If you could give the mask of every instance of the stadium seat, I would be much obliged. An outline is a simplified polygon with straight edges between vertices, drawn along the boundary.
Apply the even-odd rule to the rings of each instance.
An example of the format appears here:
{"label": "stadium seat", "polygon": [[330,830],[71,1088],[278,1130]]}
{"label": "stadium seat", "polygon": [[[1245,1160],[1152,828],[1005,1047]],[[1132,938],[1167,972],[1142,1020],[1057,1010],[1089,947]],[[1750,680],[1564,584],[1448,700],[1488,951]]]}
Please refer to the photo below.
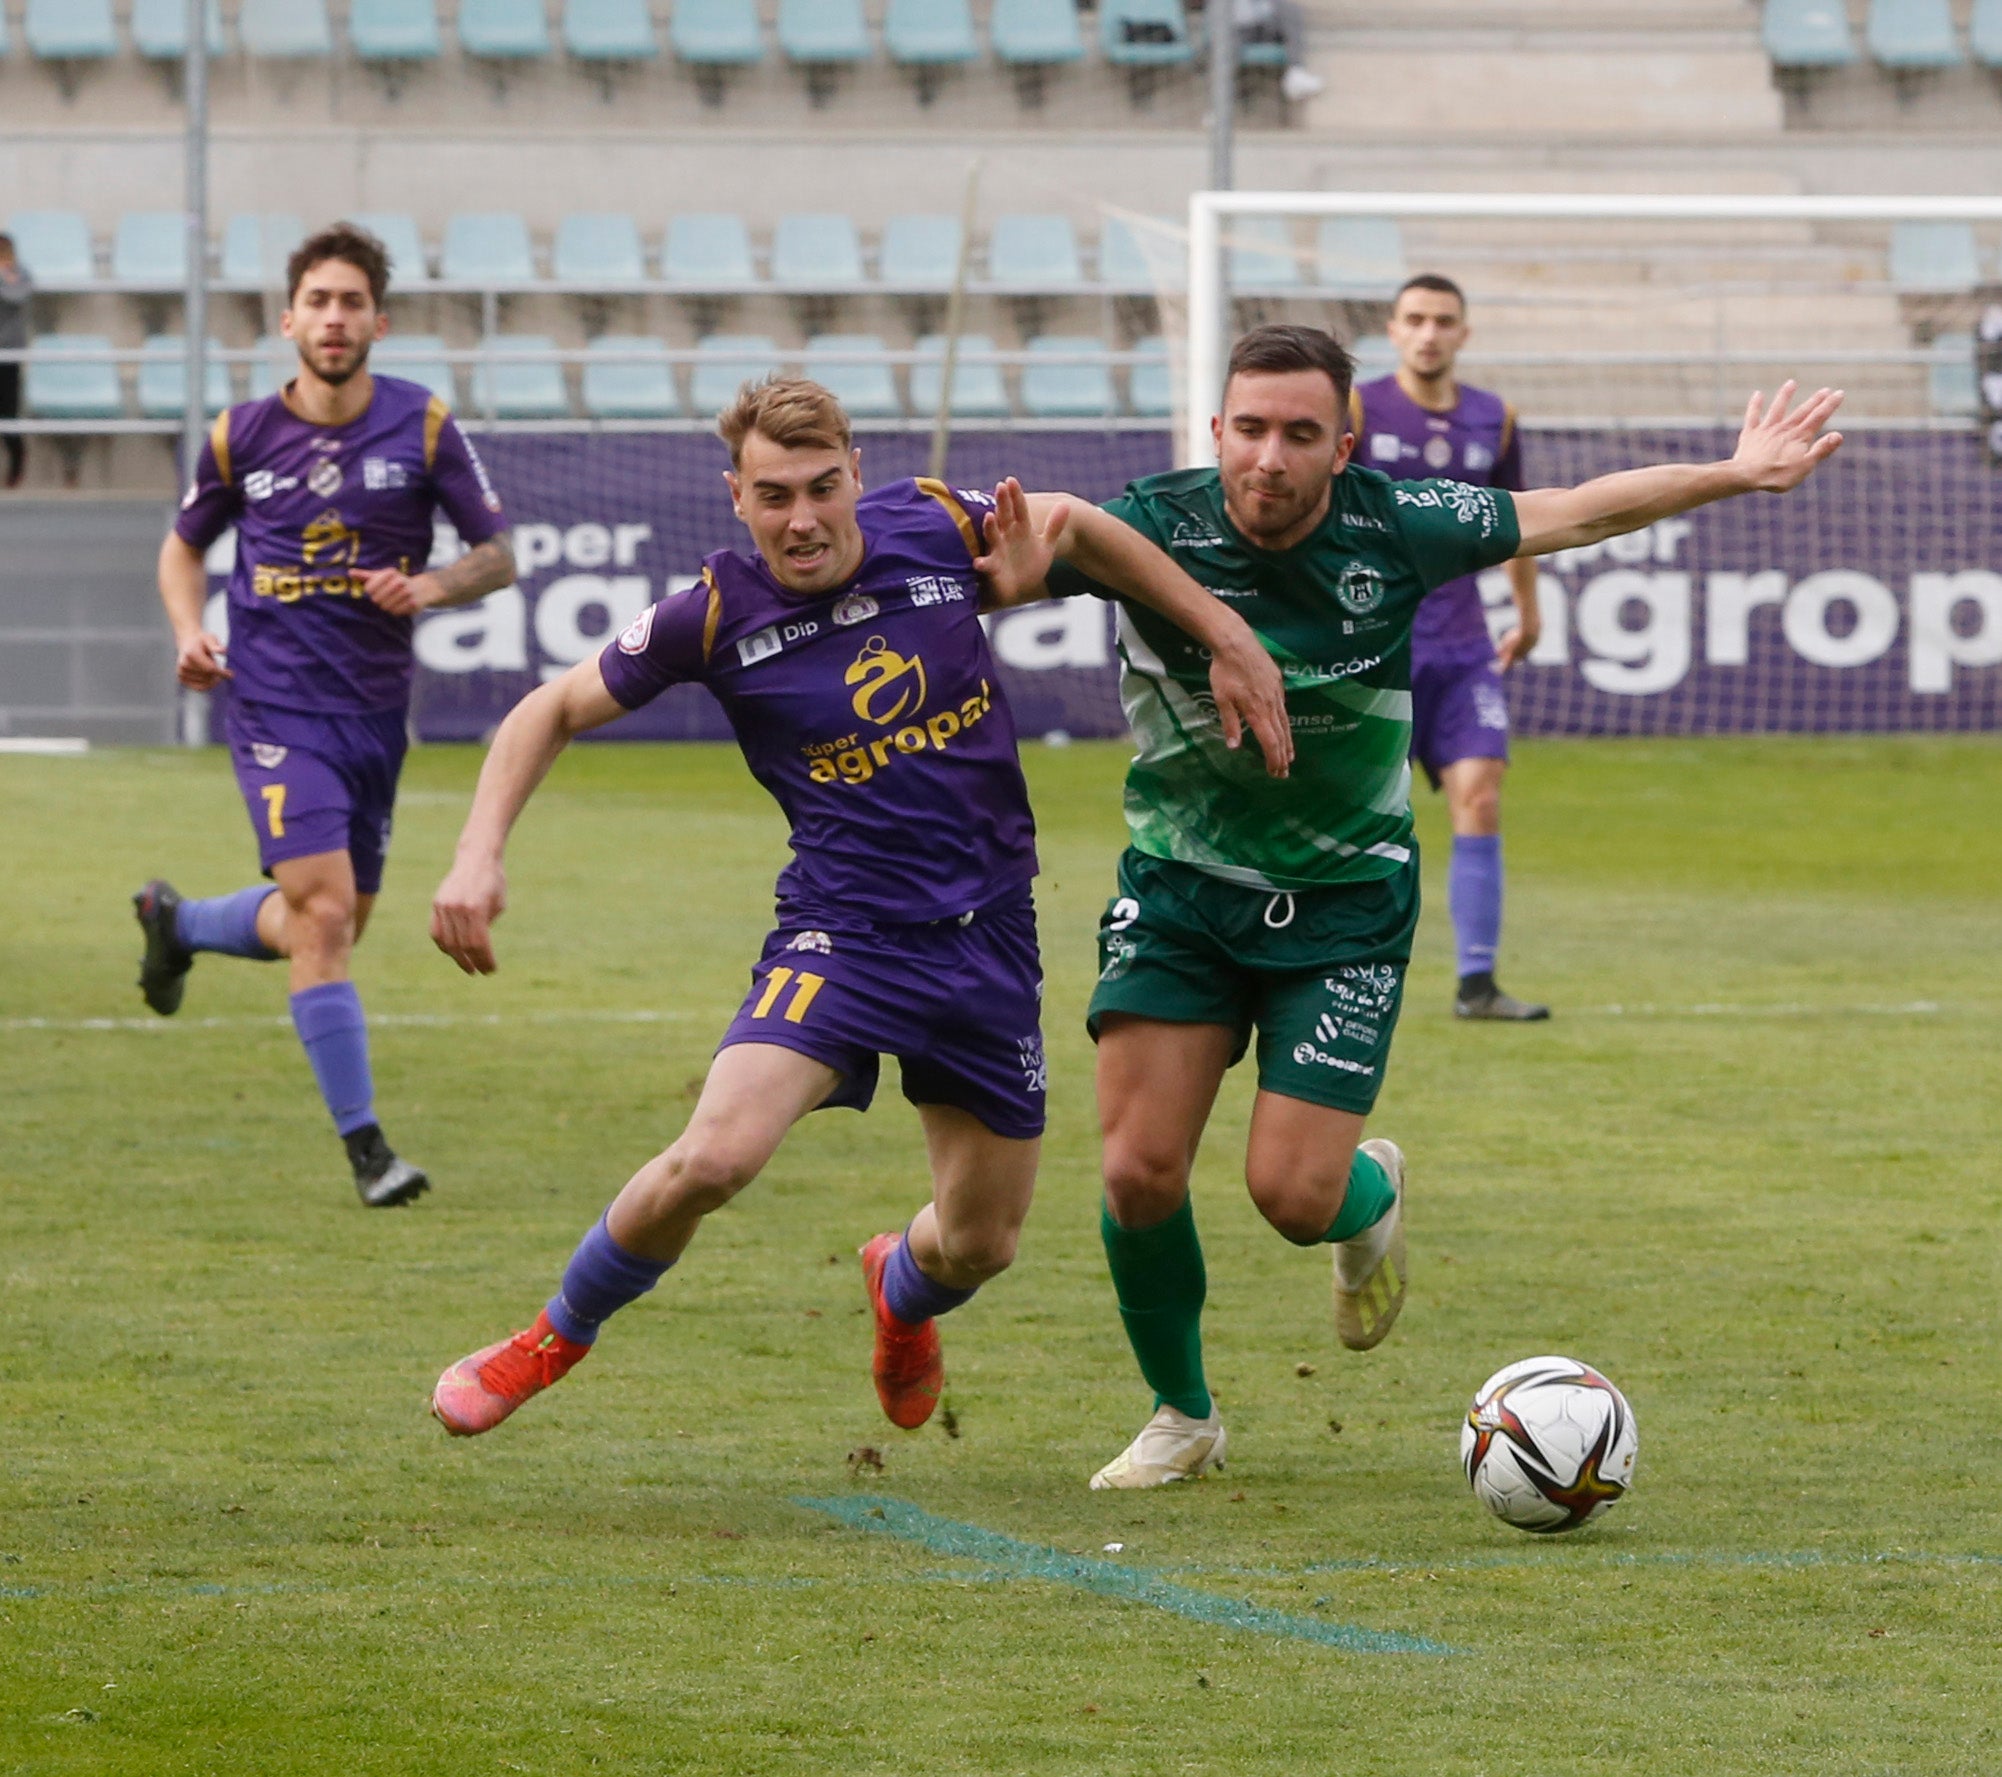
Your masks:
{"label": "stadium seat", "polygon": [[1982,405],[1975,363],[1975,341],[1970,333],[1941,333],[1932,342],[1932,361],[1928,366],[1928,391],[1931,410],[1937,416],[1950,418],[1974,418],[1980,413]]}
{"label": "stadium seat", "polygon": [[915,213],[891,216],[884,227],[879,248],[879,279],[884,288],[901,293],[939,295],[950,291],[955,281],[962,245],[962,224],[952,215]]}
{"label": "stadium seat", "polygon": [[27,0],[24,20],[24,39],[33,56],[45,61],[76,62],[107,59],[116,55],[118,47],[111,0]]}
{"label": "stadium seat", "polygon": [[118,284],[140,290],[178,290],[187,283],[186,221],[182,213],[175,211],[130,212],[121,217],[114,232],[111,255],[111,276]]}
{"label": "stadium seat", "polygon": [[[382,373],[421,384],[454,408],[458,402],[457,378],[453,366],[444,355],[446,348],[442,338],[434,335],[400,334],[392,332],[373,349],[372,362]],[[288,379],[292,373],[288,365],[284,374]]]}
{"label": "stadium seat", "polygon": [[670,32],[671,45],[678,59],[692,64],[719,67],[752,65],[763,61],[765,50],[755,0],[676,0]]}
{"label": "stadium seat", "polygon": [[1316,282],[1347,295],[1389,300],[1408,275],[1401,224],[1392,217],[1332,217],[1321,220],[1317,230]]}
{"label": "stadium seat", "polygon": [[1101,0],[1101,48],[1107,61],[1131,67],[1156,67],[1189,64],[1195,56],[1183,0]]}
{"label": "stadium seat", "polygon": [[833,90],[835,76],[841,67],[868,61],[873,52],[860,0],[779,0],[777,20],[778,42],[786,58],[804,69],[810,98],[814,104],[824,103]]}
{"label": "stadium seat", "polygon": [[[253,348],[256,354],[249,368],[248,383],[248,398],[255,401],[267,398],[296,374],[297,352],[293,342],[277,334],[259,335]],[[388,374],[409,376],[408,370],[387,365],[382,361],[385,342],[372,353],[373,367]]]}
{"label": "stadium seat", "polygon": [[1360,336],[1349,344],[1356,367],[1356,382],[1375,380],[1394,372],[1398,364],[1397,349],[1384,333],[1374,332]]}
{"label": "stadium seat", "polygon": [[884,23],[885,44],[892,61],[915,72],[920,103],[930,103],[937,90],[943,69],[975,62],[981,55],[968,0],[888,0]]}
{"label": "stadium seat", "polygon": [[648,337],[607,335],[591,341],[581,377],[582,407],[587,416],[604,419],[654,419],[678,417],[683,412],[674,373],[660,341]]}
{"label": "stadium seat", "polygon": [[242,0],[238,21],[239,40],[246,54],[256,58],[279,60],[322,59],[332,54],[332,37],[325,0]]}
{"label": "stadium seat", "polygon": [[988,274],[990,282],[1011,290],[1043,292],[1071,291],[1084,282],[1075,232],[1067,216],[1045,213],[1014,213],[997,216],[990,231],[988,247]]}
{"label": "stadium seat", "polygon": [[884,362],[835,361],[869,353],[882,353],[886,350],[882,337],[871,334],[816,334],[809,339],[803,373],[833,392],[852,419],[881,419],[902,417],[903,411],[891,366]]}
{"label": "stadium seat", "polygon": [[661,275],[665,281],[686,289],[724,291],[747,289],[758,283],[748,230],[742,217],[735,214],[694,214],[675,215],[669,222],[661,257]]}
{"label": "stadium seat", "polygon": [[1846,67],[1856,62],[1858,53],[1851,32],[1845,0],[1766,0],[1762,32],[1766,51],[1776,67],[1790,71]]}
{"label": "stadium seat", "polygon": [[[1021,389],[1024,413],[1034,418],[1103,418],[1114,414],[1116,402],[1110,368],[1101,358],[1093,362],[1031,362],[1023,368]],[[1032,357],[1074,359],[1083,354],[1103,354],[1105,343],[1096,337],[1044,335],[1029,339],[1026,349]]]}
{"label": "stadium seat", "polygon": [[440,35],[435,0],[350,0],[349,35],[356,57],[366,62],[410,63],[437,59],[441,52]]}
{"label": "stadium seat", "polygon": [[691,403],[696,414],[705,417],[716,414],[733,401],[744,382],[765,376],[777,367],[779,355],[774,341],[764,335],[712,335],[698,341],[699,359],[692,374]]}
{"label": "stadium seat", "polygon": [[1165,339],[1159,335],[1151,335],[1136,341],[1133,350],[1142,357],[1129,371],[1129,405],[1135,416],[1170,418],[1174,410],[1172,368]]}
{"label": "stadium seat", "polygon": [[[1011,410],[1000,365],[980,360],[996,351],[992,337],[982,334],[964,334],[959,337],[950,410],[954,418],[1006,418]],[[945,336],[929,333],[919,338],[915,349],[925,357],[911,367],[911,407],[921,419],[935,416],[941,401]]]}
{"label": "stadium seat", "polygon": [[1993,70],[2002,70],[2002,0],[1975,0],[1969,27],[1969,39],[1973,59],[1983,67]]}
{"label": "stadium seat", "polygon": [[407,286],[429,282],[428,260],[414,218],[405,212],[357,212],[350,217],[355,224],[375,235],[387,250],[391,260],[393,282]]}
{"label": "stadium seat", "polygon": [[18,258],[42,291],[60,291],[90,284],[97,278],[93,244],[87,223],[80,213],[64,210],[15,211],[5,225],[14,240]]}
{"label": "stadium seat", "polygon": [[599,62],[637,61],[653,57],[658,50],[647,0],[566,0],[563,37],[570,54],[578,59]]}
{"label": "stadium seat", "polygon": [[460,0],[456,27],[462,50],[469,56],[498,60],[535,59],[550,54],[550,41],[544,0]]}
{"label": "stadium seat", "polygon": [[1972,225],[1960,222],[1907,221],[1894,224],[1889,253],[1890,281],[1897,291],[1907,294],[1954,293],[1970,290],[1981,281],[1979,257]]}
{"label": "stadium seat", "polygon": [[[137,379],[138,408],[142,417],[153,419],[180,419],[185,412],[186,374],[184,339],[178,335],[155,335],[145,341]],[[204,371],[205,411],[211,418],[232,403],[230,368],[220,360],[221,343],[211,337]]]}
{"label": "stadium seat", "polygon": [[496,334],[484,343],[497,355],[490,361],[480,361],[473,366],[474,415],[513,420],[537,420],[569,417],[570,407],[562,366],[554,357],[554,341],[547,336]]}
{"label": "stadium seat", "polygon": [[1895,73],[1907,74],[1958,67],[1964,59],[1955,32],[1950,0],[1872,0],[1866,31],[1869,52],[1880,65]]}
{"label": "stadium seat", "polygon": [[798,214],[781,216],[775,225],[771,257],[772,282],[779,288],[796,291],[826,291],[859,288],[865,281],[860,239],[852,219],[842,214]]}
{"label": "stadium seat", "polygon": [[223,237],[220,261],[220,282],[248,289],[278,290],[282,287],[288,256],[304,237],[304,229],[298,217],[280,213],[237,213],[228,218]]}
{"label": "stadium seat", "polygon": [[111,342],[103,336],[53,333],[42,335],[31,343],[23,379],[26,412],[36,418],[59,420],[101,420],[123,418],[124,404],[117,369],[110,357]]}
{"label": "stadium seat", "polygon": [[1080,61],[1084,49],[1075,0],[994,0],[989,25],[990,39],[997,58],[1007,65],[1045,66]]}
{"label": "stadium seat", "polygon": [[443,281],[479,285],[486,288],[508,288],[533,283],[536,278],[533,250],[525,221],[515,212],[462,212],[448,217],[440,254],[440,276]]}
{"label": "stadium seat", "polygon": [[553,243],[552,272],[557,281],[603,289],[640,283],[646,277],[644,251],[638,229],[632,218],[624,213],[589,212],[566,214],[559,223]]}
{"label": "stadium seat", "polygon": [[[178,61],[186,54],[187,42],[185,0],[133,0],[129,29],[134,47],[140,58],[152,61]],[[211,57],[224,53],[225,43],[220,0],[209,0],[207,16],[207,48]]]}
{"label": "stadium seat", "polygon": [[1280,291],[1293,289],[1304,282],[1289,218],[1281,216],[1238,216],[1225,223],[1225,234],[1228,241],[1228,275],[1230,286],[1239,291]]}

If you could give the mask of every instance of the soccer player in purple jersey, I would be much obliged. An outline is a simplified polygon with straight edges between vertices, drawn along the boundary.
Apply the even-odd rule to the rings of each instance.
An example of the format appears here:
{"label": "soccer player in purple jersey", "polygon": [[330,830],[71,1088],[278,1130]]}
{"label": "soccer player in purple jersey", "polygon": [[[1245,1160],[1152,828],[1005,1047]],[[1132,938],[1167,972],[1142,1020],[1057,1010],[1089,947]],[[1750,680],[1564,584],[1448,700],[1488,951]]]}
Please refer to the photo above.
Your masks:
{"label": "soccer player in purple jersey", "polygon": [[[390,1150],[376,1117],[365,1020],[349,966],[381,885],[411,689],[413,616],[423,609],[472,602],[515,578],[503,509],[478,458],[441,400],[416,383],[370,374],[369,349],[386,331],[387,252],[372,235],[342,222],[308,239],[290,259],[283,330],[300,354],[296,378],[270,397],[230,408],[217,419],[158,563],[159,590],[176,638],[178,682],[201,692],[230,681],[227,738],[268,881],[213,899],[186,899],[157,878],[133,897],[146,943],[139,982],[147,1004],[163,1016],[177,1011],[194,957],[203,952],[288,963],[293,1021],[367,1206],[406,1204],[429,1187],[425,1173]],[[238,543],[228,589],[229,642],[204,630],[207,549],[234,524]],[[442,508],[468,548],[456,561],[432,571],[433,513]]]}
{"label": "soccer player in purple jersey", "polygon": [[[1504,908],[1500,797],[1508,759],[1508,712],[1501,676],[1533,650],[1540,634],[1536,562],[1522,557],[1505,563],[1516,608],[1516,622],[1497,642],[1492,642],[1476,578],[1464,575],[1435,589],[1420,604],[1412,630],[1413,756],[1447,801],[1453,840],[1447,880],[1457,953],[1456,1016],[1470,1019],[1530,1022],[1549,1018],[1549,1007],[1520,1001],[1497,986],[1495,970]],[[1357,463],[1400,481],[1444,479],[1519,492],[1524,487],[1516,411],[1498,395],[1456,381],[1455,362],[1469,334],[1465,297],[1455,282],[1434,273],[1412,277],[1396,295],[1387,330],[1400,358],[1395,373],[1357,386],[1350,402]]]}
{"label": "soccer player in purple jersey", "polygon": [[524,698],[496,733],[451,870],[434,898],[433,937],[468,973],[494,969],[491,924],[505,906],[504,840],[538,782],[572,737],[639,707],[674,683],[704,682],[721,702],[752,771],[788,815],[794,858],[778,879],[778,918],[681,1137],[633,1176],[574,1252],[557,1292],[528,1329],[451,1365],[433,1393],[433,1413],[456,1436],[488,1431],[584,1357],[607,1316],[652,1289],[701,1224],[760,1173],[794,1123],[817,1107],[869,1105],[883,1052],[900,1059],[904,1095],[918,1106],[932,1166],[932,1196],[904,1231],[872,1238],[861,1256],[876,1328],[872,1370],[885,1414],[907,1430],[925,1423],[937,1404],[944,1374],[935,1321],[1010,1264],[1032,1192],[1044,1119],[1041,978],[1030,886],[1037,869],[1033,825],[1012,725],[978,613],[1040,595],[1053,560],[1063,558],[1166,617],[1210,652],[1209,686],[1233,746],[1247,722],[1276,776],[1293,756],[1279,674],[1248,625],[1132,531],[1086,504],[1003,484],[994,497],[907,479],[864,494],[848,421],[834,397],[809,380],[777,378],[745,388],[718,426],[731,451],[730,493],[758,553],[711,555],[697,585],[660,601],[594,658]]}

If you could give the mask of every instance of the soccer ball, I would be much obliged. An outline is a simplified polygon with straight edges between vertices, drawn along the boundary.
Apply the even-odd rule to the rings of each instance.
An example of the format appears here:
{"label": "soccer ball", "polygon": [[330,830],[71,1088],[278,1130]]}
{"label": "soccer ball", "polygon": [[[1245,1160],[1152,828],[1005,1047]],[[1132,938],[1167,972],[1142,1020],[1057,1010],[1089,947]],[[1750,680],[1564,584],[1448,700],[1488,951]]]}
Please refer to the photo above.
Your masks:
{"label": "soccer ball", "polygon": [[1549,1534],[1571,1530],[1603,1514],[1629,1487],[1637,1454],[1637,1428],[1632,1410],[1618,1388],[1588,1365],[1564,1357],[1546,1356],[1514,1362],[1491,1376],[1474,1395],[1460,1436],[1461,1462],[1475,1496],[1503,1521],[1526,1531]]}

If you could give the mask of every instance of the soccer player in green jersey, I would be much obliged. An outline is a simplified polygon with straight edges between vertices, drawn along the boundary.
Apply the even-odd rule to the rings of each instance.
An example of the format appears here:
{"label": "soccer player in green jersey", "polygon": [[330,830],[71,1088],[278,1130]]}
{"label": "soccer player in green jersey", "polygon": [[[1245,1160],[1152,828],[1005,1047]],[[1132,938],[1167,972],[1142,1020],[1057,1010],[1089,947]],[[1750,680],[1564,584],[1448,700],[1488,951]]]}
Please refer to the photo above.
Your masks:
{"label": "soccer player in green jersey", "polygon": [[[1449,481],[1399,482],[1350,462],[1351,357],[1328,333],[1278,325],[1246,334],[1232,351],[1215,435],[1220,465],[1137,481],[1106,509],[1155,542],[1249,622],[1282,668],[1296,752],[1289,777],[1269,777],[1254,750],[1224,747],[1198,646],[1147,611],[1121,608],[1122,697],[1138,743],[1125,794],[1131,840],[1100,928],[1101,974],[1089,1007],[1103,1136],[1104,1243],[1125,1329],[1158,1409],[1133,1443],[1093,1478],[1094,1488],[1140,1488],[1192,1477],[1222,1463],[1226,1435],[1204,1377],[1200,1331],[1206,1272],[1188,1197],[1191,1166],[1223,1076],[1257,1038],[1258,1083],[1244,1170],[1257,1209],[1289,1242],[1333,1247],[1335,1327],[1344,1346],[1367,1350],[1387,1334],[1405,1299],[1404,1156],[1394,1143],[1362,1136],[1384,1076],[1420,899],[1410,797],[1412,614],[1431,587],[1508,560],[1586,545],[1729,496],[1794,488],[1841,443],[1821,430],[1843,397],[1824,389],[1795,407],[1793,384],[1750,403],[1736,453],[1727,462],[1633,469],[1572,488],[1511,493]],[[1085,590],[1060,566],[1051,574],[1053,592]]]}

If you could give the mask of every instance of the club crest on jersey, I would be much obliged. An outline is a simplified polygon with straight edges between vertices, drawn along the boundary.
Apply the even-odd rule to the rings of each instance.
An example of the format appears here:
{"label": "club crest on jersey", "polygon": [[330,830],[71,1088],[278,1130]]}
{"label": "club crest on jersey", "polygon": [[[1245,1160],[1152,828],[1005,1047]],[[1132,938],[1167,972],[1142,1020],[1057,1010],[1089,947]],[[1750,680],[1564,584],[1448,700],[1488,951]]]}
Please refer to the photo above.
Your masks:
{"label": "club crest on jersey", "polygon": [[253,743],[251,749],[254,761],[261,769],[272,770],[282,764],[288,755],[288,747],[266,743]]}
{"label": "club crest on jersey", "polygon": [[1335,589],[1335,596],[1342,607],[1354,615],[1366,615],[1381,604],[1385,595],[1385,583],[1378,571],[1366,564],[1351,562],[1344,567]]}
{"label": "club crest on jersey", "polygon": [[648,605],[621,633],[618,640],[619,651],[627,654],[636,655],[644,652],[650,641],[656,607]]}
{"label": "club crest on jersey", "polygon": [[1422,455],[1427,466],[1435,470],[1443,470],[1452,464],[1454,453],[1450,438],[1436,435],[1427,439],[1423,447]]}
{"label": "club crest on jersey", "polygon": [[323,457],[313,467],[306,478],[308,488],[319,498],[331,498],[339,493],[345,481],[339,464],[330,458]]}
{"label": "club crest on jersey", "polygon": [[849,626],[869,620],[879,613],[880,606],[872,596],[862,593],[851,593],[838,600],[832,609],[832,620],[836,626]]}
{"label": "club crest on jersey", "polygon": [[859,718],[885,727],[923,708],[927,694],[926,674],[920,656],[905,657],[890,648],[882,636],[872,636],[844,674],[844,683],[856,687],[851,703]]}

